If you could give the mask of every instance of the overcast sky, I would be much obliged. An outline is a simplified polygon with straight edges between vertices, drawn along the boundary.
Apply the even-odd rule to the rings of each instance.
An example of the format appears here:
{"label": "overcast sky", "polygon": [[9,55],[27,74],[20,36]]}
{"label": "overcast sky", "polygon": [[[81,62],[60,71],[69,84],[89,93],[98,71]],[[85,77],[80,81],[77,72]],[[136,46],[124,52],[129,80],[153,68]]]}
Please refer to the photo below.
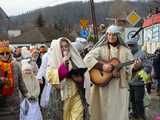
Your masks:
{"label": "overcast sky", "polygon": [[[35,9],[42,8],[48,6],[53,6],[55,5],[64,3],[74,1],[83,1],[85,2],[90,0],[0,0],[0,7],[2,7],[2,9],[6,12],[8,16],[12,16],[24,13],[28,11],[34,10]],[[110,0],[94,0],[95,2],[108,1],[112,1]],[[136,0],[131,0],[134,1]]]}

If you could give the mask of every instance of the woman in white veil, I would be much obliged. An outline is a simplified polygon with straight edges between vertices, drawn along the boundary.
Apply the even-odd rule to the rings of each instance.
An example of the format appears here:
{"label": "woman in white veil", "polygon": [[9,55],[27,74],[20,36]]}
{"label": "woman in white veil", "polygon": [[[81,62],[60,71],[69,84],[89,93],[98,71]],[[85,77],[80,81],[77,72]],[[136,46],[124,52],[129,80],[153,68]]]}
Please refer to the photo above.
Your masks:
{"label": "woman in white veil", "polygon": [[[82,98],[79,92],[79,87],[76,86],[78,85],[82,85],[82,88],[85,88],[87,92],[86,91],[86,98],[89,98],[87,97],[89,94],[90,80],[89,73],[87,72],[83,72],[83,76],[79,70],[84,70],[86,67],[78,51],[73,47],[72,46],[68,38],[63,37],[56,40],[52,41],[48,58],[48,65],[47,76],[50,83],[52,84],[53,88],[54,89],[58,90],[58,94],[60,94],[61,100],[64,104],[63,105],[63,119],[66,120],[83,120],[85,115],[84,114],[84,105],[82,100],[80,99]],[[85,78],[82,81],[78,82],[74,79],[72,79],[71,72],[72,70],[78,71],[78,75],[80,74],[82,78]]]}

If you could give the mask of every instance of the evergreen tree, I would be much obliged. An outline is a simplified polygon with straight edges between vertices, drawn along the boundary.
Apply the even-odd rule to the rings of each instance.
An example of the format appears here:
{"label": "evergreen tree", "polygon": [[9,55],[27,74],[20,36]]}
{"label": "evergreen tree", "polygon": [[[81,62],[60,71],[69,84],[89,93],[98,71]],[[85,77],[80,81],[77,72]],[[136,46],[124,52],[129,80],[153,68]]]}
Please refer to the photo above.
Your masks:
{"label": "evergreen tree", "polygon": [[45,23],[44,19],[43,18],[42,14],[39,14],[37,18],[36,23],[38,27],[43,27]]}

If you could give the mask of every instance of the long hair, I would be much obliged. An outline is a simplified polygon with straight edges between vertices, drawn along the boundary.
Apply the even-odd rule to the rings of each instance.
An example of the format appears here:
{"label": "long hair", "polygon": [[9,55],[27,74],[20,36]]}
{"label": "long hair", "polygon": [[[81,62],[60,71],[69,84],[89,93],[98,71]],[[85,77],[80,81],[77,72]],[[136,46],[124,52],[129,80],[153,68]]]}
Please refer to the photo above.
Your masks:
{"label": "long hair", "polygon": [[124,41],[119,33],[115,34],[117,35],[117,39],[120,45],[125,46],[123,47],[127,47]]}

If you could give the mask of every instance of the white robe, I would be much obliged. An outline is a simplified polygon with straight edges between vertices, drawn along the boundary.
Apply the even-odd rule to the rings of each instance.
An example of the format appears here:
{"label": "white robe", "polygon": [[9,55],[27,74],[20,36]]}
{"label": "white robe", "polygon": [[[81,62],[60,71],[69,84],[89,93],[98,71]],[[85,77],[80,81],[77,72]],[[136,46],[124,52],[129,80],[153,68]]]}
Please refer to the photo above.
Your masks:
{"label": "white robe", "polygon": [[[91,94],[90,98],[91,102],[90,104],[91,116],[91,120],[127,120],[129,119],[128,114],[128,104],[129,100],[128,85],[128,81],[125,79],[129,79],[130,67],[125,67],[121,70],[120,75],[121,73],[121,84],[119,78],[116,78],[112,79],[108,85],[104,87],[99,87],[95,85],[94,84],[91,88]],[[108,47],[107,45],[103,45],[102,47],[96,48],[88,53],[84,59],[85,62],[89,69],[90,70],[94,67],[97,62],[98,62],[97,59],[106,60],[110,58],[117,57],[119,56],[119,58],[121,62],[125,62],[129,60],[133,59],[133,57],[131,53],[130,53],[128,49],[122,46],[118,47],[120,48],[120,52],[118,52],[117,48],[110,46],[111,48],[110,53],[110,57],[108,56],[109,52]],[[117,54],[120,53],[120,55]]]}
{"label": "white robe", "polygon": [[37,76],[36,75],[37,80],[42,80],[42,77],[44,77],[45,79],[46,84],[48,81],[46,79],[48,78],[46,78],[46,74],[48,62],[48,53],[45,53],[42,58],[42,63],[38,71]]}

